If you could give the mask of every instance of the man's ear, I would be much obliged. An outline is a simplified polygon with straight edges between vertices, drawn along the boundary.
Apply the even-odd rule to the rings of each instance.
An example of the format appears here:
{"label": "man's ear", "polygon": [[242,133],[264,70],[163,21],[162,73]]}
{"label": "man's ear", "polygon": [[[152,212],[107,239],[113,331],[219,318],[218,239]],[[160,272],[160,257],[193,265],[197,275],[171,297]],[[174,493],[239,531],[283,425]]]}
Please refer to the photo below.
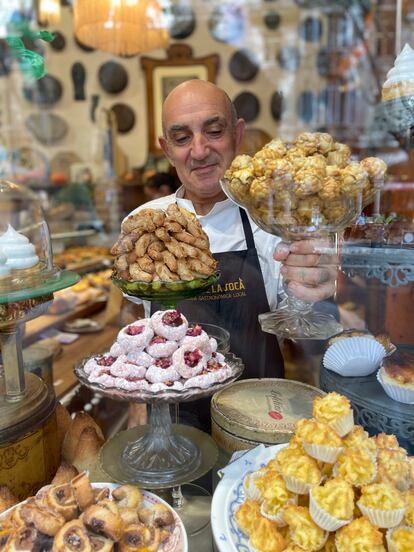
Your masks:
{"label": "man's ear", "polygon": [[160,136],[158,139],[160,146],[164,154],[167,158],[171,165],[174,166],[174,162],[173,162],[171,157],[170,150],[168,142],[164,136]]}
{"label": "man's ear", "polygon": [[241,118],[237,120],[237,121],[235,129],[236,145],[236,152],[238,152],[244,136],[245,130],[246,125],[244,119]]}

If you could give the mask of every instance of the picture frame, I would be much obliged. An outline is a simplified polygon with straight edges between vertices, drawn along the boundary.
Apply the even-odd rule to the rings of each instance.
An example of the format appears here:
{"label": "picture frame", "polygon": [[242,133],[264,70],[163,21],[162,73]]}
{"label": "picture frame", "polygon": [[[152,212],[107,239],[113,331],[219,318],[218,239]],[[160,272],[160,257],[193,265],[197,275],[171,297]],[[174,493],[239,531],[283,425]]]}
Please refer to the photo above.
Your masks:
{"label": "picture frame", "polygon": [[204,57],[194,58],[192,48],[185,44],[172,44],[167,50],[167,58],[163,59],[147,57],[141,57],[141,66],[145,74],[147,99],[148,127],[148,151],[159,158],[163,153],[158,142],[158,137],[162,135],[162,105],[166,97],[173,88],[184,81],[196,78],[215,82],[219,66],[219,54],[212,54]]}

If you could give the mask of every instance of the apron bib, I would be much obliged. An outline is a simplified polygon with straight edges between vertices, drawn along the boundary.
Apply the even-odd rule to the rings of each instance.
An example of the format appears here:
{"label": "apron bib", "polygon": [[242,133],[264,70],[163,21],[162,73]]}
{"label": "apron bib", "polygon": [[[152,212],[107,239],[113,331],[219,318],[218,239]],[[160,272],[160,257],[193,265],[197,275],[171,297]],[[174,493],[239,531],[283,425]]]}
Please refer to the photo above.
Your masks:
{"label": "apron bib", "polygon": [[[269,307],[263,277],[250,223],[244,209],[240,210],[247,249],[213,254],[219,264],[220,280],[206,292],[194,298],[177,303],[177,308],[186,316],[190,323],[209,323],[218,325],[230,331],[230,351],[243,360],[245,368],[241,378],[284,377],[283,359],[275,336],[262,331],[258,321],[258,315],[269,311]],[[195,402],[199,414],[203,414],[203,426],[206,427],[206,414],[208,416],[210,399]],[[160,308],[160,304],[151,302],[151,314]],[[179,409],[185,408],[183,403]],[[190,408],[190,403],[186,403]]]}

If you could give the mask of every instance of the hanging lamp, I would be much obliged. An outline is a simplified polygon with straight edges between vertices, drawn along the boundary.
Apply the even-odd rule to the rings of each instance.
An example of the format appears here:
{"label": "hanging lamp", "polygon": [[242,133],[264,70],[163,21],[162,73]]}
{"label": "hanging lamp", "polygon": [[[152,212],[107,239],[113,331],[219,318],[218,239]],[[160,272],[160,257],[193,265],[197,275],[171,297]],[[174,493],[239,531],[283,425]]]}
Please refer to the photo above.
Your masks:
{"label": "hanging lamp", "polygon": [[78,40],[87,46],[119,55],[133,55],[153,49],[167,47],[169,40],[169,34],[165,24],[161,4],[156,0],[76,0],[74,4],[74,18],[75,34]]}
{"label": "hanging lamp", "polygon": [[40,24],[52,26],[60,23],[61,15],[61,11],[60,0],[39,0],[38,17]]}

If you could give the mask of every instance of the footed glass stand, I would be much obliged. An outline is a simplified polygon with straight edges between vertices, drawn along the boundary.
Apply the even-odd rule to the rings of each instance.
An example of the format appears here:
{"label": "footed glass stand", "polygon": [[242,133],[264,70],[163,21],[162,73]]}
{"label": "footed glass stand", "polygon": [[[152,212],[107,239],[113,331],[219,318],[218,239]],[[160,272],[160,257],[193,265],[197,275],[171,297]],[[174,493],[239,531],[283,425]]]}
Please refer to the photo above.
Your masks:
{"label": "footed glass stand", "polygon": [[199,447],[187,437],[174,432],[170,414],[170,407],[168,403],[157,402],[152,404],[149,422],[148,431],[144,436],[126,446],[121,456],[121,461],[124,471],[134,479],[139,478],[152,486],[160,482],[160,473],[165,481],[175,481],[179,478],[186,478],[186,474],[195,470],[201,465],[201,452]]}

